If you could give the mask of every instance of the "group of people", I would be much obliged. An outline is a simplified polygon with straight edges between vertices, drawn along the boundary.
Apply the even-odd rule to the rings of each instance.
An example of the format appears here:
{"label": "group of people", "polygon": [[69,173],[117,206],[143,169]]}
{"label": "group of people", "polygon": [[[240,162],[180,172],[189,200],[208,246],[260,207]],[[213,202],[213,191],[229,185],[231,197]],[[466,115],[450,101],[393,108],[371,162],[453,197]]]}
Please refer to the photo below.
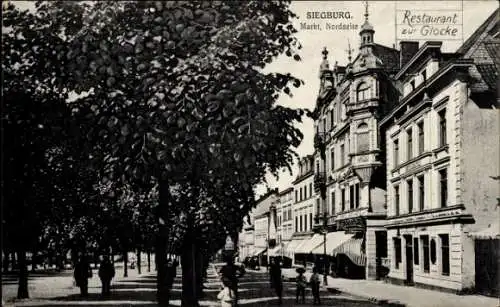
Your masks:
{"label": "group of people", "polygon": [[[85,256],[80,256],[78,261],[76,262],[74,270],[74,279],[77,287],[81,288],[80,289],[81,296],[85,297],[88,296],[88,279],[93,277],[92,270],[88,261]],[[102,285],[102,293],[103,297],[108,297],[111,293],[111,282],[115,275],[115,269],[108,256],[103,256],[103,259],[99,266],[98,275],[101,281]]]}
{"label": "group of people", "polygon": [[[237,283],[239,278],[245,273],[243,272],[238,273],[238,268],[233,263],[229,262],[220,270],[220,273],[223,286],[222,291],[217,295],[222,307],[228,307],[237,306],[238,298]],[[318,267],[314,267],[313,272],[308,282],[304,274],[306,269],[300,268],[297,270],[296,285],[296,303],[305,303],[305,291],[308,285],[311,287],[313,298],[313,305],[321,305],[320,294],[320,277]],[[282,304],[283,284],[281,267],[280,262],[273,259],[271,259],[269,269],[270,283],[275,292],[278,297],[278,301],[280,305]]]}

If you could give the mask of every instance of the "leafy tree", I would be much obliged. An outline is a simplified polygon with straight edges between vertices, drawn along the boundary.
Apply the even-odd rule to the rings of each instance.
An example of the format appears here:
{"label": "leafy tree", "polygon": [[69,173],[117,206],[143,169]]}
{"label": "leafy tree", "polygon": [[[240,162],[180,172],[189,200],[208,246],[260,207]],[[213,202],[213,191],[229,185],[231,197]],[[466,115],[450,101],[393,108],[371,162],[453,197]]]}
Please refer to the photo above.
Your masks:
{"label": "leafy tree", "polygon": [[[296,32],[289,20],[295,16],[288,8],[289,1],[263,2],[235,2],[143,1],[139,2],[98,2],[88,6],[80,3],[58,2],[39,4],[35,15],[9,12],[8,24],[13,28],[9,38],[12,46],[8,50],[11,66],[20,65],[39,82],[62,93],[87,91],[88,97],[76,99],[70,105],[73,112],[89,120],[84,151],[92,157],[92,165],[111,181],[123,180],[145,191],[158,183],[159,201],[156,211],[159,230],[157,260],[161,261],[165,250],[183,254],[183,263],[197,262],[196,266],[184,270],[183,305],[196,306],[200,291],[195,285],[200,285],[202,255],[221,247],[227,233],[238,229],[244,216],[254,204],[252,187],[263,179],[267,169],[276,174],[280,168],[291,166],[294,156],[291,146],[299,146],[302,135],[292,124],[300,119],[304,112],[274,105],[280,93],[291,94],[290,86],[300,87],[301,81],[289,75],[263,73],[262,68],[282,52],[300,61],[296,51],[301,46],[292,35]],[[21,46],[34,52],[24,54],[19,51]],[[160,268],[159,281],[164,279]]]}

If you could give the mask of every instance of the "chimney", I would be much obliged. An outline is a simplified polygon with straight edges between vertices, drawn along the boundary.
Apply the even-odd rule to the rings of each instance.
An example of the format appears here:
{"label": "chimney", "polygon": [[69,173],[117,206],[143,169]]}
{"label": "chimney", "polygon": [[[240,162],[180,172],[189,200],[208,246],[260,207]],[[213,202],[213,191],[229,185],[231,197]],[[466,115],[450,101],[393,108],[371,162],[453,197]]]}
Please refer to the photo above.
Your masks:
{"label": "chimney", "polygon": [[400,44],[400,69],[415,55],[419,48],[419,42],[417,41],[401,41]]}

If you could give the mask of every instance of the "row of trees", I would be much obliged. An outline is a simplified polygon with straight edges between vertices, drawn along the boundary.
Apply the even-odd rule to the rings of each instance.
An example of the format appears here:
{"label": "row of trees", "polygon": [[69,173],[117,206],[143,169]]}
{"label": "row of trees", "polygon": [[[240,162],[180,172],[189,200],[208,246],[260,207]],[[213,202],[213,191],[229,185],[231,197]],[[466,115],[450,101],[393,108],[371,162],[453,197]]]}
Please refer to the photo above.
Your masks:
{"label": "row of trees", "polygon": [[244,217],[255,204],[253,187],[262,181],[268,170],[276,175],[281,168],[290,168],[295,156],[293,148],[300,144],[302,133],[293,126],[305,112],[276,105],[276,101],[281,93],[291,94],[290,86],[299,87],[302,82],[288,74],[263,73],[262,68],[283,52],[295,60],[300,60],[297,50],[301,47],[293,35],[296,31],[290,22],[295,15],[289,10],[289,1],[260,2],[180,1],[102,1],[93,3],[64,1],[38,2],[34,11],[21,11],[11,5],[4,11],[3,58],[4,84],[4,175],[2,185],[5,206],[3,223],[5,248],[17,251],[20,267],[19,297],[28,297],[25,251],[46,249],[50,246],[78,250],[115,248],[124,251],[154,247],[157,254],[159,302],[164,304],[168,288],[163,264],[167,253],[181,255],[183,274],[182,306],[197,306],[207,259],[223,246],[227,235],[237,236]]}

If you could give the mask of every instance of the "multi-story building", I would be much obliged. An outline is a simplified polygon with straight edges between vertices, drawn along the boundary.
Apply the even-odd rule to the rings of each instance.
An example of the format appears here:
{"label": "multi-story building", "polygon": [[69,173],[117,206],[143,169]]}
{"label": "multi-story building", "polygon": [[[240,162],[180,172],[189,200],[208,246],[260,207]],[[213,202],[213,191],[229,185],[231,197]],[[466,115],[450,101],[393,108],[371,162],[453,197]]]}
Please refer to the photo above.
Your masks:
{"label": "multi-story building", "polygon": [[[390,262],[389,277],[392,281],[426,287],[439,288],[456,291],[465,291],[474,288],[496,288],[498,294],[498,269],[494,264],[497,260],[491,259],[499,247],[498,233],[499,208],[498,204],[499,190],[498,177],[500,173],[498,131],[499,133],[497,89],[499,40],[497,10],[463,45],[455,54],[441,52],[441,42],[426,42],[418,49],[418,43],[407,42],[409,54],[395,78],[403,95],[398,104],[380,123],[381,131],[385,131],[387,174],[387,190],[388,213],[386,226],[388,233],[388,251]],[[489,239],[496,239],[496,244],[491,240],[482,245],[473,239],[490,232]],[[497,284],[485,284],[494,279]]]}
{"label": "multi-story building", "polygon": [[269,239],[276,240],[269,235],[276,234],[276,230],[274,221],[274,217],[271,217],[276,203],[279,198],[278,189],[269,190],[269,191],[257,200],[257,204],[253,212],[254,222],[254,252],[252,256],[259,256],[259,265],[266,265],[268,258],[268,248],[274,248],[274,244]]}
{"label": "multi-story building", "polygon": [[319,192],[318,213],[316,228],[329,231],[326,242],[327,253],[336,255],[338,273],[347,276],[360,275],[367,278],[376,278],[381,259],[386,257],[386,231],[384,227],[386,214],[385,199],[385,175],[380,137],[378,131],[378,122],[392,107],[398,96],[397,89],[392,85],[391,77],[398,72],[400,55],[399,51],[376,43],[374,37],[375,30],[368,20],[368,12],[365,12],[366,19],[360,30],[360,46],[358,55],[352,61],[350,49],[347,66],[341,66],[336,63],[331,70],[328,61],[326,47],[323,53],[323,61],[320,67],[320,90],[314,112],[316,133],[315,138],[315,189]]}
{"label": "multi-story building", "polygon": [[240,262],[242,262],[248,257],[253,256],[254,252],[254,216],[252,210],[244,220],[243,219],[243,224],[241,232],[239,233],[238,244],[238,257]]}
{"label": "multi-story building", "polygon": [[289,243],[293,234],[293,228],[292,209],[294,201],[294,190],[291,186],[290,188],[284,190],[279,193],[279,201],[277,205],[276,216],[277,214],[277,244],[279,248],[275,253],[276,256],[284,256],[292,259],[293,257],[284,247]]}
{"label": "multi-story building", "polygon": [[296,178],[293,182],[294,196],[292,207],[292,223],[293,234],[289,243],[285,249],[289,255],[293,255],[292,259],[296,262],[303,263],[306,259],[310,251],[305,251],[302,247],[312,239],[313,235],[312,229],[313,225],[314,207],[316,196],[314,192],[314,180],[313,157],[311,154],[299,160],[299,172]]}

